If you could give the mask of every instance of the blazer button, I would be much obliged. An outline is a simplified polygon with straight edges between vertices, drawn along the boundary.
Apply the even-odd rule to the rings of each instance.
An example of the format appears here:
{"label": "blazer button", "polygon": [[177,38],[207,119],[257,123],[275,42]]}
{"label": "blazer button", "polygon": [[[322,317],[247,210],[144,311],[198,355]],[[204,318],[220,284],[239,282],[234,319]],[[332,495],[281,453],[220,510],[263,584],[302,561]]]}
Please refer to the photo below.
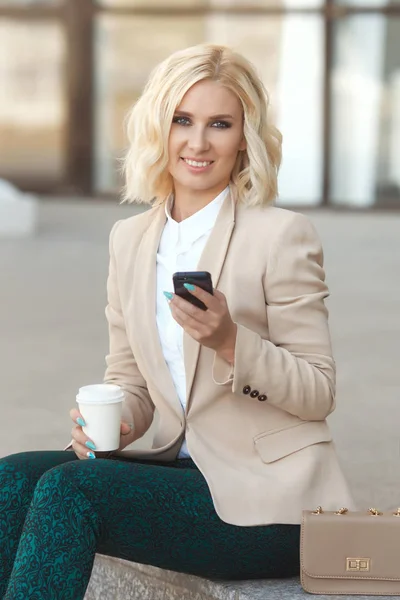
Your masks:
{"label": "blazer button", "polygon": [[260,395],[258,398],[259,401],[265,401],[267,400],[267,396],[265,395]]}
{"label": "blazer button", "polygon": [[257,390],[253,390],[250,394],[251,397],[253,398],[257,398],[259,395],[259,391]]}
{"label": "blazer button", "polygon": [[243,393],[246,395],[248,395],[251,391],[251,387],[248,385],[246,385],[243,389]]}

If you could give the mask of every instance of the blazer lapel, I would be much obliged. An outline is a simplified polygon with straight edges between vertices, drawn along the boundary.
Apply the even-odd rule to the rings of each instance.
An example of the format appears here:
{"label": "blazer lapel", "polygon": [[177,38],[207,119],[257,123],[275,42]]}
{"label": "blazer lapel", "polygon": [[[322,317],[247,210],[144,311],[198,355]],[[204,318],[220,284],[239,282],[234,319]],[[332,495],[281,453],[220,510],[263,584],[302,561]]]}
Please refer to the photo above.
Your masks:
{"label": "blazer lapel", "polygon": [[[213,287],[217,288],[220,276],[224,263],[235,224],[235,213],[236,197],[231,187],[230,192],[227,196],[221,208],[214,226],[204,249],[196,270],[210,272],[212,277]],[[186,413],[188,412],[190,404],[190,397],[199,356],[200,349],[201,345],[185,332],[184,333],[183,343],[184,349],[184,357],[186,377]]]}
{"label": "blazer lapel", "polygon": [[142,238],[139,248],[136,255],[134,272],[132,310],[135,335],[136,339],[143,340],[141,354],[153,383],[160,391],[175,413],[182,417],[183,411],[171,376],[163,355],[156,320],[156,255],[166,219],[163,204],[154,215],[154,219]]}

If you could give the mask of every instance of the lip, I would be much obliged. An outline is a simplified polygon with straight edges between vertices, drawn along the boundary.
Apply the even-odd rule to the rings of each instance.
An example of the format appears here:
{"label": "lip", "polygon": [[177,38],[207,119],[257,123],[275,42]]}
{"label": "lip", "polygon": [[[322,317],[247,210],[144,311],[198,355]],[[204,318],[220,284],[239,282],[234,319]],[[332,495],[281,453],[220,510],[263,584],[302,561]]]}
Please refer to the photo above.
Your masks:
{"label": "lip", "polygon": [[200,158],[188,157],[181,157],[183,161],[184,160],[189,160],[197,162],[211,162],[209,163],[215,162],[211,159]]}
{"label": "lip", "polygon": [[[209,170],[213,167],[214,161],[210,161],[195,159],[193,159],[185,157],[181,157],[181,159],[187,169],[193,174],[201,174]],[[187,163],[186,160],[193,160],[197,162],[211,162],[207,166],[203,166],[199,167],[192,166]]]}

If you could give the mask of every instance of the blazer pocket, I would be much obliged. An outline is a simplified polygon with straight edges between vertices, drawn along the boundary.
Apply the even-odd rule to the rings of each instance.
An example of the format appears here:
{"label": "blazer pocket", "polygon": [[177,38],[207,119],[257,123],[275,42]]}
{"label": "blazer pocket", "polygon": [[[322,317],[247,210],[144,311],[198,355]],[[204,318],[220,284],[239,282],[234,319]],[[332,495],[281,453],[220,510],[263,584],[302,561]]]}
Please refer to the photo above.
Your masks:
{"label": "blazer pocket", "polygon": [[255,447],[263,462],[267,463],[271,463],[309,446],[322,442],[328,442],[332,441],[332,435],[326,422],[322,421],[316,421],[303,423],[281,430],[268,432],[257,435],[253,438]]}

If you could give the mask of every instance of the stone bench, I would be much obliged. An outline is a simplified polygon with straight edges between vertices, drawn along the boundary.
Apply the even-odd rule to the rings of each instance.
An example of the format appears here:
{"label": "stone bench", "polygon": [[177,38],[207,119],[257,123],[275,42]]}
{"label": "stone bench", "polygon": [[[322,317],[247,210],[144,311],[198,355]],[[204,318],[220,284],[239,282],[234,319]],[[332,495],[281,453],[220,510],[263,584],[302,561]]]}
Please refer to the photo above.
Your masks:
{"label": "stone bench", "polygon": [[[306,594],[302,589],[298,578],[231,582],[212,581],[123,560],[97,555],[90,583],[84,600],[285,600],[304,600],[308,599],[333,600],[334,596]],[[341,599],[358,600],[376,599],[376,596],[337,596]],[[380,596],[380,600],[392,600],[393,597]]]}

